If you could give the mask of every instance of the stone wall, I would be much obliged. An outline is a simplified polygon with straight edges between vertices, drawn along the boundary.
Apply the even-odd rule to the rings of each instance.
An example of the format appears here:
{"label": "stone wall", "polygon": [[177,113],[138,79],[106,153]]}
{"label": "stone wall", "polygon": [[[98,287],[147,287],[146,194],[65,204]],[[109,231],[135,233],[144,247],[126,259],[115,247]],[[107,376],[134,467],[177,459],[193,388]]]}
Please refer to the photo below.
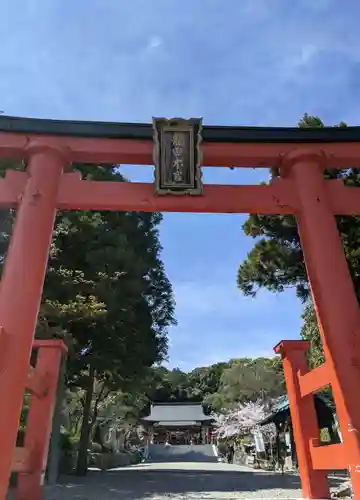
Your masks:
{"label": "stone wall", "polygon": [[89,457],[89,466],[98,468],[102,470],[106,470],[121,467],[125,467],[139,462],[139,458],[136,453],[124,452],[118,452],[116,453],[91,453]]}

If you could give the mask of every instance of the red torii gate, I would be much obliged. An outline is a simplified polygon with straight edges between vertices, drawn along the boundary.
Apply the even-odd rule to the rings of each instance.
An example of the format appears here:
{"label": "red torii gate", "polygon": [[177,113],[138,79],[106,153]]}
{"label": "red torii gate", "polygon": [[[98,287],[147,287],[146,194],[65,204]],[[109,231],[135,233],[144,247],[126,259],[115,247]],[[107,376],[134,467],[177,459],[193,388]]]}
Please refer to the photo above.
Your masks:
{"label": "red torii gate", "polygon": [[[334,215],[340,214],[353,215],[360,214],[360,199],[357,188],[346,187],[338,180],[323,180],[324,168],[340,169],[360,165],[360,127],[315,129],[203,127],[201,149],[204,165],[228,167],[280,167],[280,177],[268,186],[205,185],[195,196],[159,196],[151,184],[84,181],[75,173],[65,170],[75,162],[153,165],[153,131],[151,125],[55,121],[0,117],[0,156],[17,160],[24,159],[27,164],[26,172],[9,171],[0,183],[0,207],[17,208],[17,216],[1,282],[0,295],[0,394],[1,408],[0,431],[0,500],[5,499],[11,467],[34,333],[41,297],[56,209],[234,213],[295,214],[324,347],[326,362],[324,367],[307,373],[299,345],[283,342],[277,349],[283,356],[304,496],[312,498],[325,498],[329,495],[324,468],[349,467],[355,497],[360,499],[360,409],[357,396],[360,384],[359,308],[338,232]],[[336,446],[336,456],[316,447],[318,431],[314,421],[311,394],[331,382],[344,443]],[[192,156],[200,149],[187,151],[192,159],[192,175],[198,173],[199,166]],[[164,123],[157,130],[161,146],[165,150],[169,145],[160,133]],[[191,129],[179,127],[180,133],[194,133],[194,123],[187,123]],[[158,172],[167,166],[160,154]],[[164,130],[173,138],[175,131]]]}

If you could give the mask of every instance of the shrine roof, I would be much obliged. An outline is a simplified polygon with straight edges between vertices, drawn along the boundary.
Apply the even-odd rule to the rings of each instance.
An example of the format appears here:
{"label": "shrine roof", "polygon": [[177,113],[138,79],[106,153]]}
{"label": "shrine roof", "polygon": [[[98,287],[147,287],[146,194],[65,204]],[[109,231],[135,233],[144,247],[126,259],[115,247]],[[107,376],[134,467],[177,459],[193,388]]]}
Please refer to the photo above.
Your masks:
{"label": "shrine roof", "polygon": [[[232,143],[318,143],[341,142],[360,142],[360,127],[346,127],[342,128],[334,127],[313,128],[283,127],[254,127],[232,126],[220,126],[204,125],[202,132],[203,140],[207,142]],[[76,121],[17,117],[0,115],[0,132],[66,136],[120,139],[153,140],[153,131],[152,124],[86,121]]]}
{"label": "shrine roof", "polygon": [[184,404],[176,403],[170,404],[153,404],[151,407],[151,411],[149,416],[142,418],[148,422],[192,422],[209,421],[213,420],[212,417],[205,415],[201,404]]}

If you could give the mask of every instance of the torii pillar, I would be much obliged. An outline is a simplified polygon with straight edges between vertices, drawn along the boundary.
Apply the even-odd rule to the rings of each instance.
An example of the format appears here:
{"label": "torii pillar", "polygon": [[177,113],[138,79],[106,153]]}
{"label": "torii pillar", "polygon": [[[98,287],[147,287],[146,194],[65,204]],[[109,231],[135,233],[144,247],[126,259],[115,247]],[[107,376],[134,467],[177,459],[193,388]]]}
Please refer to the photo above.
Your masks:
{"label": "torii pillar", "polygon": [[326,157],[320,153],[302,150],[293,152],[283,159],[283,174],[294,182],[297,192],[299,209],[296,215],[305,262],[317,313],[326,361],[332,373],[331,383],[344,444],[346,448],[353,490],[356,498],[360,498],[360,411],[359,398],[360,376],[360,350],[359,346],[360,326],[359,305],[348,267],[333,211],[327,195],[323,173],[326,166]]}
{"label": "torii pillar", "polygon": [[7,404],[2,405],[0,423],[0,500],[5,499],[8,486],[12,460],[18,429],[33,340],[42,293],[56,211],[58,187],[63,168],[67,165],[68,161],[63,151],[45,145],[41,140],[33,142],[31,149],[26,151],[28,162],[28,180],[18,206],[16,219],[1,281],[0,292],[0,324],[6,333],[0,340],[0,395]]}

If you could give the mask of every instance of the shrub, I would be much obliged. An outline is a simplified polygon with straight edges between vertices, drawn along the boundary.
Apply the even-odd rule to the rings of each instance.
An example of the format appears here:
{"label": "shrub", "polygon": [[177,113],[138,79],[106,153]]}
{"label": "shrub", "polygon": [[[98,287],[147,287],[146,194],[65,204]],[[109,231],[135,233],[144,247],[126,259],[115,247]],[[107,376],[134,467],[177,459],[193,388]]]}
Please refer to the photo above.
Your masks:
{"label": "shrub", "polygon": [[64,427],[61,427],[60,434],[60,447],[61,451],[66,452],[71,452],[76,450],[79,441],[79,437],[71,435]]}
{"label": "shrub", "polygon": [[92,453],[102,453],[102,447],[99,443],[95,442],[92,442],[90,445],[90,449]]}

